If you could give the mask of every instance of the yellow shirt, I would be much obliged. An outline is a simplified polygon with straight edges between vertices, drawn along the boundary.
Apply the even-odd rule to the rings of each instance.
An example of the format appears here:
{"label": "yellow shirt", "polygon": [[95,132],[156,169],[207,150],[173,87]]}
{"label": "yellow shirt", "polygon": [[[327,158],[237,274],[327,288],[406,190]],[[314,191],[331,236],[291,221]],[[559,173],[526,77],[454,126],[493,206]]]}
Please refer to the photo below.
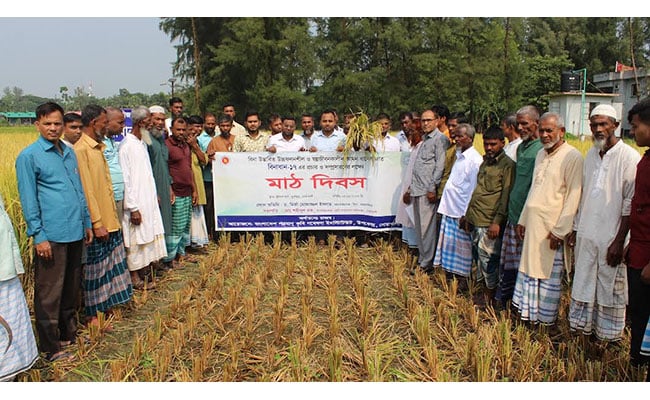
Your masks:
{"label": "yellow shirt", "polygon": [[197,205],[204,205],[207,203],[205,190],[203,182],[202,165],[197,155],[193,152],[191,153],[192,161],[192,168],[194,183],[196,188],[197,194]]}
{"label": "yellow shirt", "polygon": [[519,270],[530,277],[538,279],[550,279],[556,250],[550,250],[549,232],[562,239],[572,231],[573,221],[577,211],[581,196],[583,169],[583,159],[581,153],[567,143],[563,143],[553,153],[549,154],[543,149],[538,152],[536,157],[532,183],[525,205],[519,220],[519,224],[525,226],[525,231]]}
{"label": "yellow shirt", "polygon": [[109,168],[103,153],[106,144],[101,142],[97,142],[87,134],[83,133],[80,139],[74,144],[74,150],[78,161],[79,173],[87,202],[92,225],[94,229],[104,227],[110,232],[115,232],[122,229],[117,217],[117,211],[113,193],[112,184]]}

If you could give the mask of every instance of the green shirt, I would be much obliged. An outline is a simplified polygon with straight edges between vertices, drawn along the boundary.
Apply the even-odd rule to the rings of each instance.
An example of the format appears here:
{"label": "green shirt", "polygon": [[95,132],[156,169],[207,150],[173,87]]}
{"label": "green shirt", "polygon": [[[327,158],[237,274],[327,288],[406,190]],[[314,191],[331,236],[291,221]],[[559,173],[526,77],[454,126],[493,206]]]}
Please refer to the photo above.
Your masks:
{"label": "green shirt", "polygon": [[517,150],[517,158],[515,180],[511,190],[508,208],[508,221],[515,226],[518,222],[522,211],[532,182],[533,172],[535,164],[536,155],[543,147],[539,139],[521,142]]}
{"label": "green shirt", "polygon": [[514,179],[515,167],[515,162],[506,155],[502,150],[496,157],[496,163],[489,165],[485,160],[481,165],[478,172],[476,188],[473,193],[466,212],[466,219],[473,225],[477,227],[486,227],[493,223],[501,225],[505,223],[507,215],[509,194]]}

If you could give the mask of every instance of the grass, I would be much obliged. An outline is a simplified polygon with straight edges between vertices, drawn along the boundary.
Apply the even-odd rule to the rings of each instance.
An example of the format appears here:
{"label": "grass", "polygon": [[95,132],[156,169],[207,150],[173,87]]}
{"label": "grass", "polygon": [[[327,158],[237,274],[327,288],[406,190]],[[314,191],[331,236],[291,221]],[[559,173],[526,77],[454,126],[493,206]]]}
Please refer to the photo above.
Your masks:
{"label": "grass", "polygon": [[[90,342],[73,348],[77,355],[77,361],[51,365],[41,361],[31,370],[17,377],[21,381],[432,381],[476,382],[481,381],[588,381],[611,382],[644,380],[643,372],[627,370],[628,331],[622,342],[604,345],[570,334],[566,317],[569,299],[566,281],[562,296],[557,332],[525,325],[508,314],[475,308],[469,294],[459,292],[456,281],[448,283],[442,273],[409,275],[413,260],[406,250],[381,237],[366,248],[357,247],[351,238],[337,245],[332,237],[326,246],[316,246],[314,239],[298,240],[295,235],[284,242],[277,233],[270,244],[263,237],[247,235],[234,242],[226,234],[199,263],[175,270],[159,280],[156,292],[137,292],[132,303],[117,309],[112,321],[113,333],[85,332]],[[0,189],[17,232],[28,272],[24,282],[27,298],[31,299],[29,244],[24,232],[13,167],[14,156],[37,137],[32,128],[14,130],[0,129],[3,153],[11,155],[0,160]],[[578,147],[585,153],[588,145]]]}

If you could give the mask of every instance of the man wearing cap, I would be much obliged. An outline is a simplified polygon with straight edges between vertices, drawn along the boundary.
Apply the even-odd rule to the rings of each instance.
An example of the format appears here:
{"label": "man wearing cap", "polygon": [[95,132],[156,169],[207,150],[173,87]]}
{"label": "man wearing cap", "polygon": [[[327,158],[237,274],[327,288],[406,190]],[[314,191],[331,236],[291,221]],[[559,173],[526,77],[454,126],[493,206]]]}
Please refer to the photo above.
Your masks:
{"label": "man wearing cap", "polygon": [[590,335],[593,331],[599,340],[621,340],[625,324],[625,310],[627,302],[627,281],[626,268],[622,261],[624,245],[629,228],[629,218],[635,185],[636,166],[641,157],[638,152],[613,134],[619,125],[619,118],[616,111],[611,105],[601,104],[594,108],[590,115],[590,128],[592,132],[593,146],[586,155],[583,176],[583,193],[574,224],[574,230],[567,240],[568,246],[575,246],[575,272],[571,295],[570,311],[568,316],[571,329]]}
{"label": "man wearing cap", "polygon": [[[151,116],[151,126],[149,130],[143,129],[142,138],[147,146],[158,197],[158,200],[167,244],[172,231],[172,205],[175,201],[175,196],[171,188],[172,182],[168,167],[169,152],[164,138],[165,122],[165,111],[163,107],[156,105],[149,107]],[[164,270],[169,270],[168,266],[164,266],[160,267]],[[167,247],[168,254],[171,249],[171,245]]]}

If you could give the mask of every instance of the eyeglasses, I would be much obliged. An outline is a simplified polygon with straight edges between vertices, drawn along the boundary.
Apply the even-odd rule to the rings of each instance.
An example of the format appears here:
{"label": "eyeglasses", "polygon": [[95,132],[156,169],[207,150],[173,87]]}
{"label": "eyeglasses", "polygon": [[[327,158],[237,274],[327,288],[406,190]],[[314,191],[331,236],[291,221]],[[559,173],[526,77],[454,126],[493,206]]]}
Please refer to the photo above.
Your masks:
{"label": "eyeglasses", "polygon": [[436,119],[422,119],[419,121],[424,122],[432,122]]}

